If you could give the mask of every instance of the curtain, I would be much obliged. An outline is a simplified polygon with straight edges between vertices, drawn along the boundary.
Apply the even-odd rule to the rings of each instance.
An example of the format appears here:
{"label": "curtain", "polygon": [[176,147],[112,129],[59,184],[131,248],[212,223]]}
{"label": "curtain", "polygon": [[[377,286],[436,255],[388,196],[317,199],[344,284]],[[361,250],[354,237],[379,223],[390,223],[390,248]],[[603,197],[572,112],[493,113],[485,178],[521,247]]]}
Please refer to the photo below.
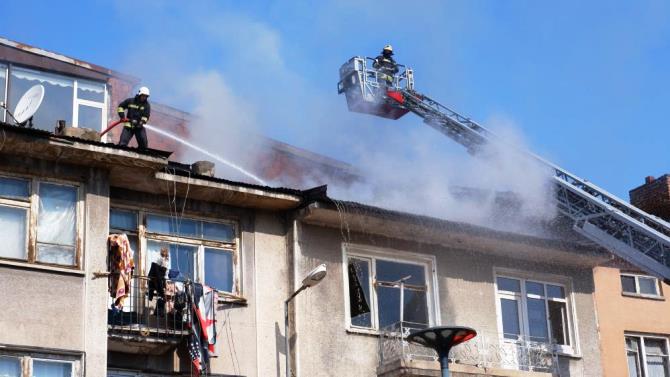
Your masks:
{"label": "curtain", "polygon": [[16,78],[24,80],[33,81],[35,85],[40,83],[44,84],[48,84],[67,88],[68,87],[73,87],[73,80],[63,76],[50,73],[26,69],[24,68],[13,68],[11,71],[11,75]]}
{"label": "curtain", "polygon": [[41,183],[39,190],[39,206],[37,230],[37,259],[43,262],[67,265],[75,265],[74,250],[76,235],[76,213],[77,191],[76,187]]}
{"label": "curtain", "polygon": [[27,233],[26,226],[28,209],[11,207],[0,206],[0,235],[3,245],[0,251],[0,256],[18,259],[26,259],[26,237]]}

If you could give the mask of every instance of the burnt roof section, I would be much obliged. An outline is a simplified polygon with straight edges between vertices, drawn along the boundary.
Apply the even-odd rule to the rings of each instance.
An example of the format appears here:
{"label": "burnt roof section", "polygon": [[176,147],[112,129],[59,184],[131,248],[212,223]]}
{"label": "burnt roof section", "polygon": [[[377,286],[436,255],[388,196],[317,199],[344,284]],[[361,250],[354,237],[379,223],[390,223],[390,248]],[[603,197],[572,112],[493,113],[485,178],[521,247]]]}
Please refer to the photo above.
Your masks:
{"label": "burnt roof section", "polygon": [[23,134],[38,138],[49,139],[56,139],[67,140],[84,144],[106,147],[121,150],[137,153],[153,157],[165,158],[166,160],[173,152],[148,148],[144,150],[136,148],[120,146],[116,144],[96,141],[69,136],[57,135],[49,131],[38,129],[18,126],[8,123],[0,121],[0,130]]}

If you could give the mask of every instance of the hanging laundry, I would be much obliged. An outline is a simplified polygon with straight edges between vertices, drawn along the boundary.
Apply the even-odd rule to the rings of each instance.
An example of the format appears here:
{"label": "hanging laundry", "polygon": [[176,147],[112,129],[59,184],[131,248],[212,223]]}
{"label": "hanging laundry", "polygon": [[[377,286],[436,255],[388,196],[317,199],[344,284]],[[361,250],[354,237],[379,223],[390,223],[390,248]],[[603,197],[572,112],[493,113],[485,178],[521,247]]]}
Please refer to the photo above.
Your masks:
{"label": "hanging laundry", "polygon": [[123,308],[126,299],[130,293],[131,285],[131,279],[134,267],[135,267],[133,257],[134,252],[131,248],[126,234],[112,234],[108,236],[108,268],[110,272],[108,283],[110,295],[114,300],[112,308],[119,310]]}

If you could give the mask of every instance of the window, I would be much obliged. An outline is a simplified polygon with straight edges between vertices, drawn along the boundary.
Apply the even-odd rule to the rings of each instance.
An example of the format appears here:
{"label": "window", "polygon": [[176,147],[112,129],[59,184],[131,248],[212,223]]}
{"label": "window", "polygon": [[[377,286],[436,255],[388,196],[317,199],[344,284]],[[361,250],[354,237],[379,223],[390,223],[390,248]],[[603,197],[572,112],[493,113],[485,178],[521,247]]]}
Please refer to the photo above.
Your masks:
{"label": "window", "polygon": [[428,327],[434,317],[432,311],[435,306],[431,294],[432,266],[434,260],[422,256],[415,259],[406,259],[384,252],[365,250],[358,248],[352,248],[344,253],[347,266],[345,270],[348,296],[347,305],[348,323],[351,328],[377,330],[396,325],[402,321],[403,326],[418,328]]}
{"label": "window", "polygon": [[502,332],[503,338],[512,341],[525,339],[530,341],[555,344],[560,351],[567,352],[572,352],[569,306],[565,286],[563,285],[503,276],[497,276],[496,280],[498,303],[499,321]]}
{"label": "window", "polygon": [[38,353],[32,354],[14,353],[7,350],[5,354],[0,354],[0,377],[20,377],[28,375],[29,371],[32,370],[31,377],[70,377],[79,376],[80,362],[78,357],[66,356],[58,356]]}
{"label": "window", "polygon": [[52,73],[11,66],[9,72],[9,76],[11,81],[8,102],[10,110],[14,108],[23,94],[31,87],[38,84],[44,85],[45,91],[44,99],[39,109],[35,114],[33,120],[34,127],[45,130],[52,131],[56,125],[58,120],[65,120],[67,125],[77,127],[84,127],[101,130],[106,122],[106,110],[107,97],[105,84],[61,75]]}
{"label": "window", "polygon": [[[41,181],[35,179],[19,178],[0,176],[0,236],[4,240],[4,244],[0,251],[0,258],[14,259],[29,262],[33,262],[67,266],[78,266],[78,252],[76,242],[79,227],[78,214],[78,188],[74,186]],[[35,235],[32,246],[29,235],[33,231]],[[30,229],[29,223],[37,224],[34,229]]]}
{"label": "window", "polygon": [[670,371],[668,351],[668,339],[663,337],[626,335],[625,340],[628,368],[628,376],[633,377],[666,377],[670,376]]}
{"label": "window", "polygon": [[[3,64],[0,64],[0,102],[6,102],[7,86],[7,66]],[[6,121],[5,116],[5,110],[0,108],[0,121]]]}
{"label": "window", "polygon": [[624,294],[635,295],[650,297],[660,297],[661,295],[657,278],[643,275],[631,274],[625,273],[620,275],[622,287],[622,291]]}
{"label": "window", "polygon": [[[145,273],[149,270],[151,263],[159,260],[161,247],[168,248],[169,255],[168,269],[172,270],[173,279],[189,279],[215,288],[221,291],[239,294],[239,288],[234,283],[237,275],[239,276],[237,259],[238,247],[236,227],[234,223],[218,222],[186,218],[176,218],[164,215],[119,209],[110,209],[110,233],[126,233],[136,254],[143,240],[146,247],[143,254]],[[142,240],[138,234],[145,234]]]}

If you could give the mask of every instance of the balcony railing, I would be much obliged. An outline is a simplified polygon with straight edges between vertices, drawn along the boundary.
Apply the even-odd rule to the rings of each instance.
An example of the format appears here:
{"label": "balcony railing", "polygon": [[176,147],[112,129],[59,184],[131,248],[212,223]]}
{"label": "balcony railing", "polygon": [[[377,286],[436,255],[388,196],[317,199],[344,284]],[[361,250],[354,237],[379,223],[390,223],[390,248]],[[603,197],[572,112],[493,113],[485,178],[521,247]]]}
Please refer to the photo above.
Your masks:
{"label": "balcony railing", "polygon": [[122,310],[111,308],[113,298],[108,299],[108,337],[128,341],[170,343],[178,343],[181,338],[189,334],[190,311],[186,310],[185,289],[189,283],[166,280],[163,294],[156,294],[152,286],[148,277],[142,276],[133,276],[131,280],[130,295],[126,298]]}
{"label": "balcony railing", "polygon": [[[476,338],[452,348],[450,355],[450,361],[455,363],[475,366],[482,368],[494,368],[555,373],[558,366],[556,355],[551,344],[530,341],[521,339],[512,341],[503,339],[502,335],[495,333],[479,332]],[[412,325],[404,324],[394,324],[382,329],[380,336],[379,351],[380,367],[398,360],[437,360],[437,354],[432,350],[406,341],[406,336],[413,331],[421,327]]]}

